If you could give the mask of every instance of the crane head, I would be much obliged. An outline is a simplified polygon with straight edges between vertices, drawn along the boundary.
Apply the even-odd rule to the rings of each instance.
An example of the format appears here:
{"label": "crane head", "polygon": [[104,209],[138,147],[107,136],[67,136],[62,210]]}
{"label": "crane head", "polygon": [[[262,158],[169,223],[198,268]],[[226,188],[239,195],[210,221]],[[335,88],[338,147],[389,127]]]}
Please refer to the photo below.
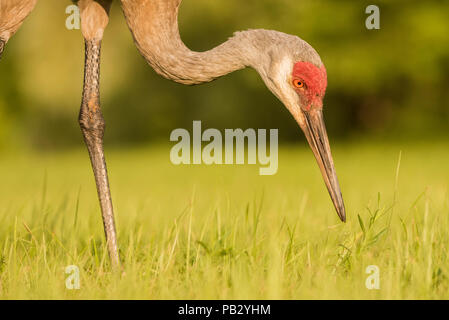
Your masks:
{"label": "crane head", "polygon": [[323,101],[327,85],[327,74],[324,66],[315,50],[303,41],[300,41],[300,50],[293,51],[300,53],[284,56],[280,59],[272,59],[265,76],[262,76],[269,89],[280,99],[294,117],[304,133],[317,161],[324,180],[337,213],[340,219],[345,223],[346,219],[345,208],[333,161],[328,138],[323,117]]}
{"label": "crane head", "polygon": [[315,66],[313,63],[300,61],[294,64],[292,72],[292,86],[298,95],[300,101],[299,106],[305,111],[309,111],[313,108],[322,108],[323,104],[323,100],[327,85],[327,74],[324,65],[320,67]]}

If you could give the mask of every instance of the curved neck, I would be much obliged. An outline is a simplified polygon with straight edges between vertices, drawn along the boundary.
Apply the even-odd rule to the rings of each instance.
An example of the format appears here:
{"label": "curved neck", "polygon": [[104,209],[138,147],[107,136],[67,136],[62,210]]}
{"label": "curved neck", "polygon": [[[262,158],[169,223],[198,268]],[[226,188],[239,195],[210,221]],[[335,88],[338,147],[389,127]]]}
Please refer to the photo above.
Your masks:
{"label": "curved neck", "polygon": [[[139,51],[156,72],[169,79],[184,84],[197,84],[211,81],[226,74],[246,67],[255,65],[255,60],[259,58],[262,46],[258,40],[264,39],[260,35],[263,30],[255,30],[236,33],[232,38],[220,45],[208,51],[202,52],[192,51],[185,46],[180,37],[178,26],[178,11],[181,0],[121,0],[125,17]],[[260,61],[256,64],[260,66]]]}

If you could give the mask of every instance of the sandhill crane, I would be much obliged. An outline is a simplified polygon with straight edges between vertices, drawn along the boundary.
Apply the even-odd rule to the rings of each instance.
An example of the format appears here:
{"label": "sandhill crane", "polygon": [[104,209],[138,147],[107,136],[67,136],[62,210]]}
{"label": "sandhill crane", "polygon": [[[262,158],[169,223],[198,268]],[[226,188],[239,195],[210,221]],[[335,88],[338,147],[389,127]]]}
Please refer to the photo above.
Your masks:
{"label": "sandhill crane", "polygon": [[[195,52],[188,49],[180,38],[177,19],[181,0],[121,0],[122,9],[138,50],[156,72],[166,78],[179,83],[190,85],[208,82],[234,71],[248,67],[254,67],[272,93],[279,98],[291,113],[302,129],[316,158],[337,213],[342,221],[346,220],[345,209],[331,153],[322,113],[323,100],[327,84],[326,70],[317,52],[307,43],[298,37],[275,31],[259,29],[239,32],[222,44],[206,52]],[[102,146],[104,124],[99,104],[99,60],[101,39],[107,23],[110,0],[81,0],[79,4],[81,12],[83,34],[86,40],[86,61],[84,91],[80,117],[80,121],[95,173],[110,256],[114,265],[119,263],[112,207]]]}
{"label": "sandhill crane", "polygon": [[[257,71],[268,88],[288,109],[303,131],[318,163],[327,188],[338,215],[344,223],[346,219],[345,209],[331,153],[322,113],[323,100],[327,84],[326,70],[317,52],[305,41],[295,36],[276,31],[260,29],[237,32],[224,43],[208,51],[202,52],[195,52],[188,49],[180,38],[177,19],[181,0],[120,0],[128,26],[131,31],[137,48],[152,68],[159,74],[166,78],[182,84],[192,85],[208,82],[234,71],[250,66]],[[112,0],[78,0],[77,3],[81,12],[81,28],[85,43],[85,70],[83,92],[79,121],[92,163],[103,219],[107,245],[112,265],[116,267],[120,265],[112,204],[103,147],[104,122],[101,111],[99,86],[100,72],[100,51],[103,34],[109,19],[109,11]],[[28,0],[31,4],[37,1]],[[14,0],[5,1],[19,2]]]}
{"label": "sandhill crane", "polygon": [[310,146],[316,158],[337,213],[341,220],[345,222],[345,209],[331,153],[322,113],[323,100],[327,84],[327,73],[318,53],[307,43],[299,37],[276,31],[260,29],[239,32],[222,44],[208,51],[202,52],[194,52],[187,48],[180,38],[177,19],[179,7],[182,0],[121,0],[122,8],[128,25],[138,49],[151,67],[160,75],[176,82],[189,85],[205,83],[232,72],[249,66],[257,71],[268,88],[288,109],[304,132]]}

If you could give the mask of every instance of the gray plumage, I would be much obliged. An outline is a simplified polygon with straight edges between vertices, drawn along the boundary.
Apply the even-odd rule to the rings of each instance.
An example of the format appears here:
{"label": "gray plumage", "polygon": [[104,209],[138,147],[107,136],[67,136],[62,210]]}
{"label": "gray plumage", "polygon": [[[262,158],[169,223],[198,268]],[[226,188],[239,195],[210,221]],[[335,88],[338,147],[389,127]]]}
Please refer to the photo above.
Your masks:
{"label": "gray plumage", "polygon": [[211,81],[228,73],[247,67],[255,68],[263,78],[270,77],[270,67],[286,55],[297,61],[309,61],[318,66],[322,65],[320,57],[312,47],[299,37],[276,31],[259,29],[237,32],[230,39],[213,49],[203,52],[195,52],[187,48],[181,39],[179,34],[177,18],[180,0],[121,0],[126,19],[134,38],[136,45],[140,52],[157,73],[171,80],[185,84],[198,84]]}

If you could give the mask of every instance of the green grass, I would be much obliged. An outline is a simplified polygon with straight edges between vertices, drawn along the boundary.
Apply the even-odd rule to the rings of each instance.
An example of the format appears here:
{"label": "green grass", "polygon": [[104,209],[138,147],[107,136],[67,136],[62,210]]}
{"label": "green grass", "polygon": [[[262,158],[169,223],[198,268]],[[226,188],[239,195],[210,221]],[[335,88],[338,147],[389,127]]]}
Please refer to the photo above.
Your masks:
{"label": "green grass", "polygon": [[[82,150],[53,154],[27,154],[1,155],[0,164],[0,298],[87,299],[117,298],[132,299],[268,299],[337,298],[361,299],[449,298],[449,235],[448,194],[449,172],[449,149],[446,144],[394,144],[386,145],[358,143],[334,146],[333,152],[347,208],[348,223],[339,223],[311,152],[303,146],[284,147],[280,151],[278,173],[274,176],[258,176],[258,166],[174,166],[169,161],[169,147],[152,147],[135,150],[107,150],[123,268],[121,276],[110,272],[95,189],[86,151]],[[80,291],[65,288],[66,265],[77,265],[81,271]],[[368,265],[378,265],[380,272],[380,290],[368,290],[365,286]]]}

